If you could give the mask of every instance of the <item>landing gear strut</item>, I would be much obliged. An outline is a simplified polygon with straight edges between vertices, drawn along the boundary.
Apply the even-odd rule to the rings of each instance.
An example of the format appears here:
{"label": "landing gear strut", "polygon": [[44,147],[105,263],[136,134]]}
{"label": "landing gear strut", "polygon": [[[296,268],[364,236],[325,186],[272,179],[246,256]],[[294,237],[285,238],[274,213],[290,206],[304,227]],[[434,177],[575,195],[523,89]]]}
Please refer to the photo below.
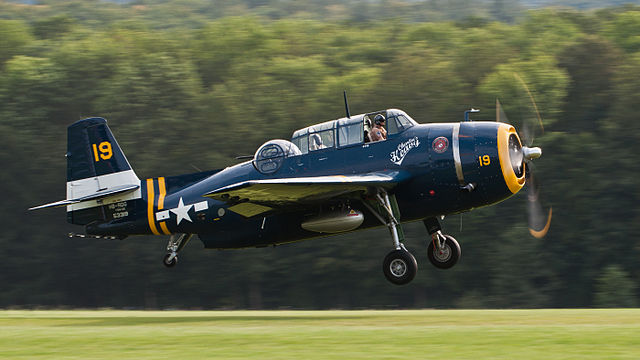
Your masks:
{"label": "landing gear strut", "polygon": [[417,262],[414,256],[406,249],[402,243],[404,236],[401,226],[396,217],[400,215],[393,194],[391,199],[384,189],[378,189],[375,198],[378,211],[366,201],[362,203],[388,228],[392,238],[395,250],[388,253],[383,262],[383,272],[388,281],[397,285],[403,285],[409,283],[415,276],[417,272]]}
{"label": "landing gear strut", "polygon": [[183,234],[172,234],[167,245],[167,253],[163,259],[163,264],[167,267],[172,267],[176,265],[178,259],[177,255],[179,251],[183,249],[184,247],[189,241],[192,235],[193,234]]}
{"label": "landing gear strut", "polygon": [[447,269],[453,267],[459,259],[461,255],[461,249],[459,244],[451,235],[442,234],[440,225],[436,217],[423,220],[431,238],[428,246],[427,253],[430,262],[436,267],[442,269]]}

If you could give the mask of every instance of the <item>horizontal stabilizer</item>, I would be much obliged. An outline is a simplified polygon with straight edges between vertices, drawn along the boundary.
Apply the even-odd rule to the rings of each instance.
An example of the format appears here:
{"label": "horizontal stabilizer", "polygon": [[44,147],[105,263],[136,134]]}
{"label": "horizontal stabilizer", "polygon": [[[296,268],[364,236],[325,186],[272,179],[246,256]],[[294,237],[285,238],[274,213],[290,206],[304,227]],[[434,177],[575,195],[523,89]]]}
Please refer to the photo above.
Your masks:
{"label": "horizontal stabilizer", "polygon": [[110,196],[129,192],[137,190],[141,186],[136,184],[130,184],[128,185],[124,185],[116,186],[98,191],[93,194],[88,195],[84,196],[74,199],[68,199],[55,202],[30,208],[27,210],[35,210],[44,208],[55,207],[60,207],[78,203],[86,201],[91,201],[96,200]]}

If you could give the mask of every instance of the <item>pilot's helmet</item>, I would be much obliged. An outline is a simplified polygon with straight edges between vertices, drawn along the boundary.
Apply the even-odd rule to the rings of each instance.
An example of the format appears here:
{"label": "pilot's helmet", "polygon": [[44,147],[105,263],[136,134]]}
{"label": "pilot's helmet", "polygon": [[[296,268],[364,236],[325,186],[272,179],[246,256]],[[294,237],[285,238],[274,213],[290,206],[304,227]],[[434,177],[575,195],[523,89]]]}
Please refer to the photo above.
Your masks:
{"label": "pilot's helmet", "polygon": [[322,145],[322,140],[319,134],[312,134],[310,137],[311,141],[311,145],[315,147],[318,147]]}
{"label": "pilot's helmet", "polygon": [[380,125],[383,122],[385,122],[385,117],[381,114],[377,114],[374,118],[374,122],[376,125]]}

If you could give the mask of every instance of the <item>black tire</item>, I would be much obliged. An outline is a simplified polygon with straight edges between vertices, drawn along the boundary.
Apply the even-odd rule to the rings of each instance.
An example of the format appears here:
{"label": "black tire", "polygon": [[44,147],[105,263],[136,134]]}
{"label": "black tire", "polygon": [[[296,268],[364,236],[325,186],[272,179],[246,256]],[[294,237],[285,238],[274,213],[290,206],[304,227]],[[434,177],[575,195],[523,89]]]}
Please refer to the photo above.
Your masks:
{"label": "black tire", "polygon": [[445,239],[444,246],[441,252],[438,252],[434,243],[434,241],[431,241],[428,246],[427,253],[429,259],[432,264],[436,267],[442,269],[448,269],[454,266],[461,257],[461,249],[459,243],[452,236],[448,235],[444,235]]}
{"label": "black tire", "polygon": [[177,260],[178,260],[177,256],[173,257],[170,262],[169,259],[171,254],[166,254],[163,259],[163,264],[167,267],[169,268],[173,267],[177,264]]}
{"label": "black tire", "polygon": [[397,285],[403,285],[408,283],[413,280],[417,272],[417,262],[414,256],[406,250],[395,250],[388,253],[383,262],[383,272],[388,281]]}

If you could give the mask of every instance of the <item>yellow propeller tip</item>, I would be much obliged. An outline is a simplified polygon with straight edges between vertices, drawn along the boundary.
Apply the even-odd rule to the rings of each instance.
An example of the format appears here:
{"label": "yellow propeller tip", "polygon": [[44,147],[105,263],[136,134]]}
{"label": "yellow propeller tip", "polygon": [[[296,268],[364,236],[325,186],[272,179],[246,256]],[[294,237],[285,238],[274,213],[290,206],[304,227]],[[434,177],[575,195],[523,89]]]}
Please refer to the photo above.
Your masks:
{"label": "yellow propeller tip", "polygon": [[543,238],[547,233],[549,231],[552,215],[552,208],[550,208],[548,214],[547,221],[543,229],[539,230],[535,230],[529,227],[529,231],[532,236],[539,239]]}

